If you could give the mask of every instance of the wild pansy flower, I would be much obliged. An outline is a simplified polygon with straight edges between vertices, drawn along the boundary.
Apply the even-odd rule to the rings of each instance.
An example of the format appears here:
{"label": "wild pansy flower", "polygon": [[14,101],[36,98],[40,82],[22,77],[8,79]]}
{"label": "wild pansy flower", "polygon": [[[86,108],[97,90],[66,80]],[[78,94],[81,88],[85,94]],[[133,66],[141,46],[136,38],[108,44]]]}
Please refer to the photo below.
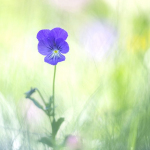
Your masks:
{"label": "wild pansy flower", "polygon": [[67,42],[65,40],[67,39],[68,35],[68,33],[63,29],[59,28],[55,28],[51,30],[47,29],[40,30],[37,35],[37,38],[39,42],[38,45],[38,49],[39,53],[46,56],[44,59],[44,61],[52,65],[57,65],[57,63],[65,60],[65,56],[62,54],[66,54],[69,50],[69,46]]}

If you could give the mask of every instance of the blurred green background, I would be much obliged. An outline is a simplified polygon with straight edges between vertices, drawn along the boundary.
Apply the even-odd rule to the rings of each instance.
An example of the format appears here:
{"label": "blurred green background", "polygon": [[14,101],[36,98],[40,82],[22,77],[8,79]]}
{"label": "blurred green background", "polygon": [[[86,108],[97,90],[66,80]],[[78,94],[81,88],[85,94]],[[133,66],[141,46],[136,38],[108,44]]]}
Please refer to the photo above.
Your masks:
{"label": "blurred green background", "polygon": [[0,0],[0,150],[18,149],[25,150],[40,150],[48,148],[41,144],[37,144],[37,139],[49,130],[49,124],[45,115],[32,104],[32,102],[24,97],[24,93],[32,87],[36,87],[40,89],[44,97],[48,99],[52,94],[52,85],[53,71],[54,67],[44,62],[44,57],[38,53],[37,46],[38,42],[36,38],[37,32],[42,29],[51,29],[56,27],[60,27],[66,30],[69,35],[67,41],[70,47],[70,51],[66,56],[66,61],[62,62],[57,65],[56,81],[56,109],[57,115],[65,117],[65,122],[62,126],[58,136],[60,139],[69,134],[77,135],[82,138],[83,149],[88,150],[150,150],[150,67],[150,0],[145,0],[141,1],[135,0],[132,1],[112,0],[21,0]]}

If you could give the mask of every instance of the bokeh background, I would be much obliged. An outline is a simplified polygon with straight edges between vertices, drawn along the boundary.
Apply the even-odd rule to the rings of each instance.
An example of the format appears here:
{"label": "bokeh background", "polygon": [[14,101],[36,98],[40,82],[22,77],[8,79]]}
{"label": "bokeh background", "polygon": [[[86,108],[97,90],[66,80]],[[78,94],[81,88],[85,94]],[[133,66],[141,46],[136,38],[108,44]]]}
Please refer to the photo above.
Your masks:
{"label": "bokeh background", "polygon": [[[66,30],[69,35],[67,41],[70,47],[70,51],[66,56],[66,61],[62,62],[57,65],[56,81],[56,107],[57,117],[64,116],[65,120],[58,134],[58,139],[63,139],[66,135],[71,134],[80,137],[82,144],[82,150],[150,150],[150,67],[150,0],[129,0],[51,0],[0,0],[0,150],[45,150],[49,148],[37,142],[38,138],[45,134],[50,132],[50,126],[48,120],[44,114],[34,106],[30,100],[26,99],[24,93],[28,91],[31,87],[37,87],[42,92],[44,97],[48,99],[52,94],[52,85],[53,71],[54,67],[44,62],[44,57],[38,53],[37,46],[38,42],[36,38],[37,32],[42,29],[51,29],[55,27],[60,27]],[[38,95],[34,95],[37,99]]]}

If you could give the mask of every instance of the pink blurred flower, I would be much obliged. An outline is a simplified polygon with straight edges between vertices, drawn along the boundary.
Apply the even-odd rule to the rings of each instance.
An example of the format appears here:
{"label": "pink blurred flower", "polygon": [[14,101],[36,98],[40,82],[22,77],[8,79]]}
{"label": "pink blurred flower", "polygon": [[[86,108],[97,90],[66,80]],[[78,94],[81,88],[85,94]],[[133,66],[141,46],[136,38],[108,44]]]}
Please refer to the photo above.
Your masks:
{"label": "pink blurred flower", "polygon": [[66,147],[70,150],[80,150],[81,148],[81,139],[78,137],[73,135],[69,135],[66,140]]}
{"label": "pink blurred flower", "polygon": [[34,103],[29,100],[27,100],[23,106],[25,106],[25,109],[22,110],[26,111],[24,113],[26,114],[26,118],[28,122],[28,123],[33,124],[37,123],[38,124],[42,122],[42,119],[40,119],[44,117],[44,113],[38,108],[33,104]]}

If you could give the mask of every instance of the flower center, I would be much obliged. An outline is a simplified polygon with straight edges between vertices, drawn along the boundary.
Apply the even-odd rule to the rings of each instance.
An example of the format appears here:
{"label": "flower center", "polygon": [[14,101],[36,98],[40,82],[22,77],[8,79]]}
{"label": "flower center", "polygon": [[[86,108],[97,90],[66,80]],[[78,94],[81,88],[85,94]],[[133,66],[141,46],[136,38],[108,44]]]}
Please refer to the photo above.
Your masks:
{"label": "flower center", "polygon": [[60,52],[58,51],[60,50],[54,49],[50,57],[51,58],[55,58],[60,57]]}
{"label": "flower center", "polygon": [[58,51],[59,50],[54,50],[54,54],[55,52],[57,55]]}

